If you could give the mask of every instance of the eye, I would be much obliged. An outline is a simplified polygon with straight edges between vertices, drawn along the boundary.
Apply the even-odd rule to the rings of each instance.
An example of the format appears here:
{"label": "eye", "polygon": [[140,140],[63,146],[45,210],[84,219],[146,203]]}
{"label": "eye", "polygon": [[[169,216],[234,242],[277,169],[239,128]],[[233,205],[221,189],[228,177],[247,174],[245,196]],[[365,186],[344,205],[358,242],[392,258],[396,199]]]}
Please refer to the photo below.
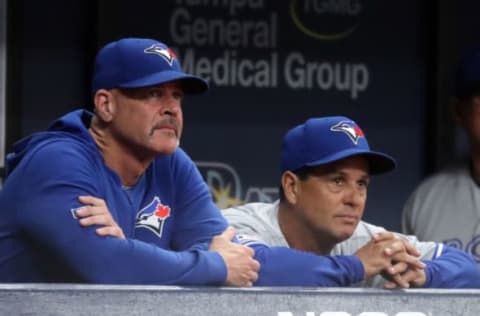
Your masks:
{"label": "eye", "polygon": [[149,98],[157,98],[161,96],[161,91],[158,90],[160,89],[149,89],[147,92],[148,99]]}
{"label": "eye", "polygon": [[173,94],[174,98],[178,100],[182,100],[184,96],[184,95],[183,91],[179,89],[180,90],[176,90]]}
{"label": "eye", "polygon": [[333,177],[333,181],[336,185],[340,186],[344,184],[344,179],[341,177],[335,177],[334,179]]}
{"label": "eye", "polygon": [[336,175],[333,175],[327,179],[329,180],[325,182],[330,190],[331,190],[331,192],[337,193],[341,192],[344,188],[345,184],[345,180],[344,177]]}
{"label": "eye", "polygon": [[367,189],[369,184],[369,180],[361,180],[359,181],[358,182],[358,186],[362,188]]}

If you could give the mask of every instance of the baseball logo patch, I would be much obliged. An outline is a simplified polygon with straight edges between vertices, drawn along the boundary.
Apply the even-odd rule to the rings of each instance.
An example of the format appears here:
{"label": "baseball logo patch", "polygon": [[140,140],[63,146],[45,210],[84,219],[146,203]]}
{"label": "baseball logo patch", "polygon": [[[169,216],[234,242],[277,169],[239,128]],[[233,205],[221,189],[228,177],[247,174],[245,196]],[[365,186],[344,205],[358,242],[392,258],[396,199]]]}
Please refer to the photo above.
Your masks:
{"label": "baseball logo patch", "polygon": [[138,212],[136,220],[135,228],[145,228],[151,231],[161,238],[165,221],[170,217],[171,211],[170,207],[162,204],[159,198],[155,196],[152,201],[146,206]]}

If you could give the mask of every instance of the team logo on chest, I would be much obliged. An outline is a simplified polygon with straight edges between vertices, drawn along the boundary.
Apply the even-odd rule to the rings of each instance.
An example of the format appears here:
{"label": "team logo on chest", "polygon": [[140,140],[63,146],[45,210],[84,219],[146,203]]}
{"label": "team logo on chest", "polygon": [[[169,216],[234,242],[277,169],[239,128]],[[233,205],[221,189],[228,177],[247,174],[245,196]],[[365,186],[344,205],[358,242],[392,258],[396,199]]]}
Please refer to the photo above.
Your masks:
{"label": "team logo on chest", "polygon": [[162,204],[159,198],[155,196],[152,201],[146,206],[138,212],[136,220],[135,228],[145,228],[151,231],[161,238],[164,224],[167,218],[170,217],[171,211],[170,207]]}

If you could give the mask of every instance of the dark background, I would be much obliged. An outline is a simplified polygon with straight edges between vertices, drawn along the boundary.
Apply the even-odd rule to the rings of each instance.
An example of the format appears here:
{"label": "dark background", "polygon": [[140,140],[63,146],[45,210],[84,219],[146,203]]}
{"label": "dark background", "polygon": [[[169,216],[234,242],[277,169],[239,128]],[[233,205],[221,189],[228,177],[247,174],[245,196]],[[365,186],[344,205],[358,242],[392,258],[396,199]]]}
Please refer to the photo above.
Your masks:
{"label": "dark background", "polygon": [[[90,80],[95,52],[107,42],[128,36],[156,38],[174,47],[181,57],[187,50],[194,50],[197,61],[202,58],[212,62],[227,54],[234,54],[238,61],[245,60],[255,63],[261,60],[269,61],[272,53],[277,55],[277,84],[271,87],[243,86],[236,84],[219,84],[211,80],[211,89],[205,96],[187,98],[184,109],[186,123],[182,146],[198,164],[212,189],[222,192],[225,199],[218,202],[223,206],[233,202],[275,199],[279,176],[278,167],[281,138],[288,129],[312,116],[343,115],[351,117],[363,128],[372,148],[392,154],[397,160],[398,168],[390,174],[376,177],[372,181],[365,217],[367,221],[399,231],[401,209],[408,195],[425,176],[451,162],[462,158],[465,152],[464,137],[453,125],[448,106],[454,68],[460,54],[464,49],[478,41],[478,1],[387,1],[377,0],[337,1],[349,5],[345,10],[326,12],[325,5],[336,1],[309,1],[317,5],[317,14],[300,16],[306,27],[323,34],[338,34],[343,30],[354,28],[348,36],[331,40],[316,39],[301,32],[292,19],[290,8],[306,3],[299,0],[245,1],[263,4],[262,8],[241,8],[231,15],[228,8],[220,5],[224,1],[161,1],[135,0],[66,1],[54,0],[35,1],[7,0],[7,16],[6,151],[10,150],[13,142],[30,133],[46,128],[51,120],[73,109],[84,107],[91,110]],[[180,43],[171,31],[172,15],[179,10],[185,10],[195,19],[229,21],[268,21],[273,14],[277,17],[276,40],[271,47],[259,47],[252,44],[234,47],[216,42],[210,44]],[[355,97],[347,90],[318,87],[294,89],[285,83],[284,62],[292,54],[299,54],[307,61],[329,67],[339,66],[342,72],[351,65],[363,65],[369,72],[368,86]]]}

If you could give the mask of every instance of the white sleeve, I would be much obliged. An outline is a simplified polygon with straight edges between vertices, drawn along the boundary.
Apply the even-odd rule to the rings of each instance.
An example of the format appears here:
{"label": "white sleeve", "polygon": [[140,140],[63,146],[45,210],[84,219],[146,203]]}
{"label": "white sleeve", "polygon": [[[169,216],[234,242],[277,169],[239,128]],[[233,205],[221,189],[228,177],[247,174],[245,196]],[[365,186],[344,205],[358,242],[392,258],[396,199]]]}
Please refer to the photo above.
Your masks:
{"label": "white sleeve", "polygon": [[260,244],[268,245],[267,241],[262,238],[262,233],[265,229],[262,227],[262,223],[253,216],[246,211],[239,208],[230,208],[222,210],[222,213],[227,220],[229,224],[235,228],[236,235],[240,243],[245,245]]}

